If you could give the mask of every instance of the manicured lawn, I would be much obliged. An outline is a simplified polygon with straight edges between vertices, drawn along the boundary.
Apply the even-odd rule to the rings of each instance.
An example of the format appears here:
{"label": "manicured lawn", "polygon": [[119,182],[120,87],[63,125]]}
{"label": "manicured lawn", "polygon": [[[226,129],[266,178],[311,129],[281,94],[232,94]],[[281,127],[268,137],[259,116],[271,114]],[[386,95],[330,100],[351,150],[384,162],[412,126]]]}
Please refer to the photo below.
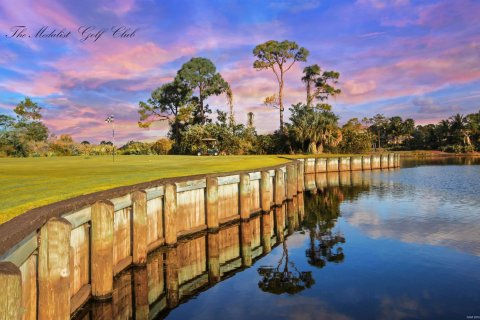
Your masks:
{"label": "manicured lawn", "polygon": [[87,158],[80,157],[29,158],[0,158],[0,224],[30,209],[80,195],[87,194],[116,187],[146,182],[162,178],[198,174],[225,172],[237,170],[252,169],[284,163],[287,159],[275,156],[230,156],[208,157],[184,156],[117,156],[113,164],[111,156],[99,156]]}

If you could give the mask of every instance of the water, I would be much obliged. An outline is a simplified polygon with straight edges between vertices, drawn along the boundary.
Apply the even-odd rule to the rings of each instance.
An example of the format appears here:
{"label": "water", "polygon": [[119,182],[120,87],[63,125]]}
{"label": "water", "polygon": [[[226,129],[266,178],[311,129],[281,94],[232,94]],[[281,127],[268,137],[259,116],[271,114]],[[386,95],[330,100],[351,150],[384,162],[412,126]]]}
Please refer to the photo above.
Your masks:
{"label": "water", "polygon": [[[142,308],[152,316],[155,308],[159,311],[156,318],[180,319],[466,319],[470,316],[480,316],[480,165],[467,165],[463,159],[444,160],[405,161],[401,170],[362,172],[327,179],[332,186],[317,190],[316,195],[309,191],[293,205],[285,207],[281,213],[272,212],[270,217],[275,221],[272,242],[275,246],[269,254],[262,254],[263,217],[258,217],[250,224],[254,235],[252,239],[253,255],[261,254],[250,268],[241,267],[241,226],[231,226],[221,238],[228,242],[221,250],[220,260],[228,260],[221,282],[209,285],[206,277],[208,262],[206,251],[188,249],[205,246],[206,235],[196,238],[196,244],[186,243],[183,259],[195,261],[180,267],[179,277],[185,279],[183,303],[170,310],[166,307],[165,294],[160,294],[158,300]],[[117,286],[117,299],[112,308],[112,314],[132,317],[139,314],[139,283],[135,272],[127,272],[122,286]],[[290,234],[283,243],[277,241],[279,234],[276,229],[283,213],[290,228]],[[153,279],[148,279],[144,285],[152,300]],[[85,318],[98,319],[93,305]],[[468,164],[480,164],[477,160],[468,160]],[[317,184],[322,185],[322,177],[317,177]],[[147,275],[153,274],[151,265]],[[300,215],[293,218],[292,211]]]}

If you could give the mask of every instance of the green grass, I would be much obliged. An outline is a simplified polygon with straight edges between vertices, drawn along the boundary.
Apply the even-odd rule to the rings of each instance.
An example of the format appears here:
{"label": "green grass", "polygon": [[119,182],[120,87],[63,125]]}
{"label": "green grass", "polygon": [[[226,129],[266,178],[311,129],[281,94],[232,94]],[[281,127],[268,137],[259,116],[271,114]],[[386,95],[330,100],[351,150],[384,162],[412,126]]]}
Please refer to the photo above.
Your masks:
{"label": "green grass", "polygon": [[214,173],[260,168],[285,163],[287,159],[274,156],[230,156],[208,157],[184,156],[116,156],[114,164],[110,156],[98,156],[90,158],[76,157],[30,158],[0,158],[0,224],[30,209],[77,196],[118,187],[156,180],[162,178],[199,174]]}

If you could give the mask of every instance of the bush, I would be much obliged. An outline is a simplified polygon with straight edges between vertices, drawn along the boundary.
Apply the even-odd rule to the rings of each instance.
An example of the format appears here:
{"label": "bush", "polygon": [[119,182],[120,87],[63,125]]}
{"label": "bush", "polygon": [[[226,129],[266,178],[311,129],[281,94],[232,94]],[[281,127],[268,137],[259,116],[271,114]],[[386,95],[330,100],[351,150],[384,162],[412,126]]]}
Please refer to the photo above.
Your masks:
{"label": "bush", "polygon": [[464,146],[456,144],[454,145],[449,145],[441,147],[441,151],[445,152],[454,153],[466,153],[473,152],[475,151],[475,147],[471,145],[469,146]]}
{"label": "bush", "polygon": [[153,153],[160,155],[164,155],[169,154],[172,149],[173,145],[173,141],[163,138],[156,141],[156,142],[152,144],[151,149]]}

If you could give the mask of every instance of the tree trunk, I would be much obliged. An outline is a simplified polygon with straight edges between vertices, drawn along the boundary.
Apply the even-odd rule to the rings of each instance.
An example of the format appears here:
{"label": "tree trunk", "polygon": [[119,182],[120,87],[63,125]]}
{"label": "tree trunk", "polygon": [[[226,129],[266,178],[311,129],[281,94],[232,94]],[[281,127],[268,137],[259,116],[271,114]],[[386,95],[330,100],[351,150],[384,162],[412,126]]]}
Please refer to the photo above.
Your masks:
{"label": "tree trunk", "polygon": [[283,72],[281,71],[282,72],[280,76],[281,78],[279,85],[279,103],[280,121],[280,131],[283,132],[284,132],[284,128],[283,113],[284,109],[283,104],[283,89],[284,85],[283,78]]}
{"label": "tree trunk", "polygon": [[200,106],[200,117],[201,117],[200,121],[201,125],[203,125],[205,124],[204,107],[203,99],[201,89],[200,90],[200,100],[199,98]]}
{"label": "tree trunk", "polygon": [[319,143],[317,147],[317,154],[319,154],[323,153],[324,148],[323,143],[324,142],[320,143]]}
{"label": "tree trunk", "polygon": [[311,93],[311,85],[310,81],[307,81],[306,92],[307,90],[307,107],[309,107],[310,109],[312,100]]}
{"label": "tree trunk", "polygon": [[315,142],[311,141],[309,144],[308,148],[308,152],[311,152],[313,154],[317,154],[318,152],[317,148],[317,144]]}

